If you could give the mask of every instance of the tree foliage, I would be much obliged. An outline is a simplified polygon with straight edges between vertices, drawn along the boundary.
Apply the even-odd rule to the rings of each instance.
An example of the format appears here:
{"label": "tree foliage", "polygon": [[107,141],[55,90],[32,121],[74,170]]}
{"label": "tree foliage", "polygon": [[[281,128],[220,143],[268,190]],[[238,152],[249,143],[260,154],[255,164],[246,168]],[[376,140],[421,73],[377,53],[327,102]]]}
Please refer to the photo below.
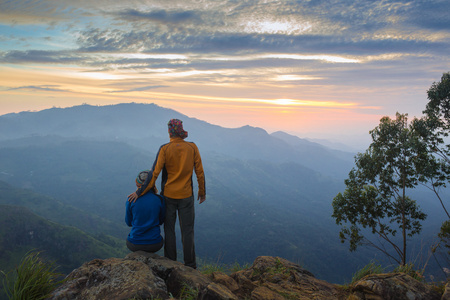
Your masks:
{"label": "tree foliage", "polygon": [[446,208],[442,198],[440,197],[439,190],[441,187],[445,187],[450,180],[450,146],[448,139],[450,132],[450,72],[442,74],[441,81],[433,83],[427,92],[429,101],[424,112],[425,116],[423,118],[414,120],[413,124],[414,128],[419,134],[428,147],[428,151],[433,154],[436,159],[436,165],[424,171],[431,184],[429,186],[440,201],[443,208],[448,218],[450,218],[450,214]]}
{"label": "tree foliage", "polygon": [[436,125],[442,129],[445,136],[448,136],[450,125],[450,72],[443,74],[440,82],[434,82],[430,88],[427,92],[429,102],[428,103],[424,112],[430,119],[436,122],[435,126]]}
{"label": "tree foliage", "polygon": [[[348,239],[350,243],[350,250],[355,251],[359,245],[369,245],[376,248],[398,263],[404,266],[406,262],[407,238],[417,234],[421,231],[421,221],[427,217],[420,209],[416,202],[407,195],[408,191],[428,179],[422,172],[432,166],[435,160],[427,151],[427,146],[407,120],[407,115],[397,113],[395,120],[384,116],[380,121],[380,125],[370,132],[373,141],[365,153],[359,153],[355,159],[355,166],[349,174],[349,178],[345,180],[346,188],[344,192],[337,195],[333,201],[333,215],[337,224],[342,226],[340,236],[342,242]],[[377,242],[370,241],[364,229],[370,229],[371,233],[379,238]],[[394,238],[400,231],[402,239],[400,243]]]}
{"label": "tree foliage", "polygon": [[429,102],[424,111],[425,117],[421,120],[417,121],[415,125],[420,131],[422,137],[427,143],[431,152],[433,152],[439,159],[440,167],[434,171],[431,188],[439,200],[449,220],[443,223],[441,229],[439,236],[445,248],[450,249],[449,235],[450,221],[450,215],[443,200],[440,195],[439,190],[441,187],[445,187],[450,180],[450,145],[448,142],[450,131],[450,71],[443,74],[439,82],[434,82],[427,92]]}

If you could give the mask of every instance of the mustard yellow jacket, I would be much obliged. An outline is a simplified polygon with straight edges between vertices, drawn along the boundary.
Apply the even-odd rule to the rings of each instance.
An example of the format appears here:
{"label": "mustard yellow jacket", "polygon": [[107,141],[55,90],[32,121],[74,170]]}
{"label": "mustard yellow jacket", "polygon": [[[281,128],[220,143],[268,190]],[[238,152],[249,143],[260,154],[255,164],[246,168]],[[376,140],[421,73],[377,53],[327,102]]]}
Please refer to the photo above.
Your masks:
{"label": "mustard yellow jacket", "polygon": [[148,192],[154,185],[161,171],[162,172],[161,195],[175,199],[184,199],[193,196],[193,188],[192,175],[194,170],[198,183],[198,195],[203,196],[206,194],[204,173],[200,154],[196,145],[192,142],[187,142],[178,137],[171,137],[169,143],[162,145],[159,150],[152,168],[153,172],[151,178],[150,176],[141,188],[137,191],[137,195],[140,196]]}

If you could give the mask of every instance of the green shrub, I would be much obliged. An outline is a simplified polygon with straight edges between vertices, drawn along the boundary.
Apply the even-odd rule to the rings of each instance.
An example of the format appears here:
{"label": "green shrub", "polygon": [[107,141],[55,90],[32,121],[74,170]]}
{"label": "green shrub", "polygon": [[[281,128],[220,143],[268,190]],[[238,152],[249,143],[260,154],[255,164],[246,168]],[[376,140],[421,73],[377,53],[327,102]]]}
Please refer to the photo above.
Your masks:
{"label": "green shrub", "polygon": [[419,271],[414,269],[414,264],[407,264],[403,265],[400,265],[393,270],[393,272],[398,273],[405,273],[419,281],[424,281],[423,270]]}
{"label": "green shrub", "polygon": [[274,267],[270,267],[265,271],[269,274],[278,274],[289,275],[290,269],[290,268],[285,267],[278,257],[277,259],[276,257],[275,265]]}
{"label": "green shrub", "polygon": [[247,263],[243,265],[241,265],[237,262],[236,262],[232,264],[225,264],[218,261],[212,262],[200,261],[199,271],[203,274],[207,275],[217,271],[222,272],[227,274],[231,274],[241,270],[249,268],[251,265]]}
{"label": "green shrub", "polygon": [[56,268],[53,263],[44,262],[39,256],[40,252],[31,251],[26,254],[22,260],[19,266],[7,273],[1,272],[4,276],[3,285],[9,299],[12,300],[34,300],[47,298],[49,295],[62,281],[57,279],[63,275],[56,273]]}
{"label": "green shrub", "polygon": [[362,278],[367,275],[374,274],[379,274],[384,272],[384,268],[380,265],[372,261],[367,265],[353,274],[351,284],[355,283],[356,282]]}
{"label": "green shrub", "polygon": [[233,273],[250,268],[251,266],[251,264],[247,263],[243,264],[245,265],[241,265],[237,262],[236,262],[229,266],[228,267],[228,272],[232,274]]}
{"label": "green shrub", "polygon": [[225,272],[226,268],[227,267],[223,264],[217,263],[205,263],[200,266],[199,271],[203,274],[207,275],[217,271],[224,272]]}
{"label": "green shrub", "polygon": [[198,290],[193,287],[189,286],[187,283],[184,283],[182,289],[181,289],[179,298],[183,300],[193,300],[197,299],[198,295]]}

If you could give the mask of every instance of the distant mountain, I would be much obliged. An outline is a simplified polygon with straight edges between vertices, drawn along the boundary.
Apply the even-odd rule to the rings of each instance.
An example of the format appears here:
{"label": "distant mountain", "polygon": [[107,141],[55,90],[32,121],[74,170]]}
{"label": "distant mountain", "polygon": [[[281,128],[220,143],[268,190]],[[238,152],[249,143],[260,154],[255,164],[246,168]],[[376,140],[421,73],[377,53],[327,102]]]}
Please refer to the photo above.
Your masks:
{"label": "distant mountain", "polygon": [[309,138],[305,138],[308,140],[312,142],[320,144],[329,148],[346,152],[356,153],[358,152],[362,152],[367,148],[370,143],[370,138],[364,137],[363,141],[364,140],[368,140],[366,146],[347,145],[341,142],[334,140],[325,139]]}
{"label": "distant mountain", "polygon": [[[0,116],[0,140],[13,139],[24,137],[53,135],[65,137],[85,137],[109,139],[138,138],[149,135],[146,132],[154,132],[161,137],[164,131],[159,130],[167,126],[167,122],[170,118],[181,118],[184,116],[174,111],[163,108],[153,104],[121,104],[109,106],[98,106],[84,105],[67,108],[56,108],[48,109],[37,112],[29,112],[13,113]],[[166,122],[161,124],[161,119],[166,120]]]}
{"label": "distant mountain", "polygon": [[[358,265],[363,264],[361,258],[352,256],[338,240],[337,228],[331,218],[330,200],[342,184],[296,163],[278,163],[259,160],[243,160],[216,153],[206,153],[203,157],[207,183],[207,202],[197,206],[196,220],[197,252],[201,257],[216,260],[219,256],[224,262],[231,263],[237,261],[241,263],[249,262],[259,255],[278,255],[307,265],[317,276],[337,281],[349,276]],[[64,220],[53,220],[82,228],[86,226],[104,230],[104,234],[110,234],[124,241],[127,232],[124,226],[124,205],[126,196],[134,190],[134,179],[138,171],[152,163],[155,153],[149,153],[120,142],[99,142],[90,140],[42,137],[42,142],[35,136],[30,138],[4,142],[0,146],[0,179],[18,187],[23,187],[47,195],[64,203],[64,205],[55,205],[54,213]],[[16,203],[33,209],[42,208],[39,213],[49,218],[52,212],[49,199],[37,199],[32,201],[18,200],[22,193],[6,186],[4,202]],[[338,253],[345,265],[333,264],[332,257],[327,256],[329,252]],[[80,215],[80,211],[87,212],[85,216]],[[86,219],[86,215],[98,217]],[[30,199],[37,198],[31,194]]]}
{"label": "distant mountain", "polygon": [[[57,200],[65,205],[58,208],[62,219],[73,220],[73,225],[78,227],[76,220],[85,218],[93,223],[91,228],[123,240],[127,234],[124,225],[124,205],[126,196],[135,189],[134,179],[138,171],[151,167],[160,145],[168,141],[167,123],[170,118],[182,118],[190,139],[198,145],[202,156],[206,178],[207,202],[196,206],[196,249],[199,256],[205,259],[220,260],[226,263],[250,262],[260,255],[280,256],[301,264],[320,278],[328,281],[342,283],[349,280],[353,272],[368,263],[374,256],[373,252],[363,249],[351,254],[347,245],[341,245],[338,236],[339,229],[331,217],[333,197],[344,189],[344,179],[354,164],[353,153],[334,150],[319,144],[281,132],[269,134],[263,129],[248,126],[230,129],[210,124],[155,105],[141,104],[121,104],[101,107],[85,105],[65,109],[55,108],[38,112],[26,112],[0,116],[0,179],[17,188],[26,188]],[[17,200],[13,193],[9,200],[13,203]],[[34,210],[32,204],[21,202],[25,205]],[[48,209],[46,217],[52,214]]]}
{"label": "distant mountain", "polygon": [[[341,179],[347,175],[354,163],[353,154],[331,149],[316,143],[310,142],[291,136],[287,139],[285,134],[279,132],[269,135],[264,129],[247,126],[239,128],[225,128],[208,123],[153,104],[140,104],[133,103],[107,106],[96,106],[84,105],[68,108],[54,108],[36,112],[24,112],[0,116],[0,141],[26,137],[47,136],[57,136],[73,138],[89,138],[97,140],[107,140],[122,141],[144,149],[156,152],[160,145],[168,141],[167,126],[168,120],[172,118],[182,119],[189,136],[187,140],[195,141],[203,153],[209,152],[222,154],[241,159],[260,159],[275,162],[295,162],[320,172],[327,176],[337,176]],[[303,143],[294,142],[295,138]]]}
{"label": "distant mountain", "polygon": [[[271,136],[275,137],[285,142],[294,148],[299,156],[307,155],[311,161],[319,161],[323,164],[321,170],[326,170],[326,174],[342,175],[346,176],[351,168],[354,164],[354,159],[355,153],[332,149],[321,144],[306,139],[302,139],[296,136],[290,135],[282,131],[278,131],[271,134]],[[332,169],[336,168],[342,172]],[[313,165],[309,166],[313,168]]]}

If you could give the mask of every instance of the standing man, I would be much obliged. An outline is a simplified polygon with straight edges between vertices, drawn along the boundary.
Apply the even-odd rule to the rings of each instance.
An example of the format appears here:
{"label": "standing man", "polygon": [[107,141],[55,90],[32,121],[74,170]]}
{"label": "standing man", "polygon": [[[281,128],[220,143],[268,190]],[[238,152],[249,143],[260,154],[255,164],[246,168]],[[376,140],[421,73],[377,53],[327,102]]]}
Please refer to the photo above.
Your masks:
{"label": "standing man", "polygon": [[172,260],[177,260],[175,228],[177,213],[179,220],[182,238],[184,261],[185,265],[196,269],[196,260],[194,240],[194,223],[195,217],[192,173],[195,171],[198,183],[198,199],[200,204],[206,200],[205,183],[204,173],[200,154],[196,145],[192,142],[187,142],[184,140],[189,134],[183,130],[182,120],[172,119],[168,122],[168,131],[170,138],[170,142],[161,146],[158,153],[152,168],[154,170],[152,176],[148,178],[141,188],[129,196],[129,201],[135,201],[138,197],[143,195],[153,188],[156,180],[162,170],[161,195],[164,196],[166,203],[166,216],[164,225],[165,239],[164,256]]}

